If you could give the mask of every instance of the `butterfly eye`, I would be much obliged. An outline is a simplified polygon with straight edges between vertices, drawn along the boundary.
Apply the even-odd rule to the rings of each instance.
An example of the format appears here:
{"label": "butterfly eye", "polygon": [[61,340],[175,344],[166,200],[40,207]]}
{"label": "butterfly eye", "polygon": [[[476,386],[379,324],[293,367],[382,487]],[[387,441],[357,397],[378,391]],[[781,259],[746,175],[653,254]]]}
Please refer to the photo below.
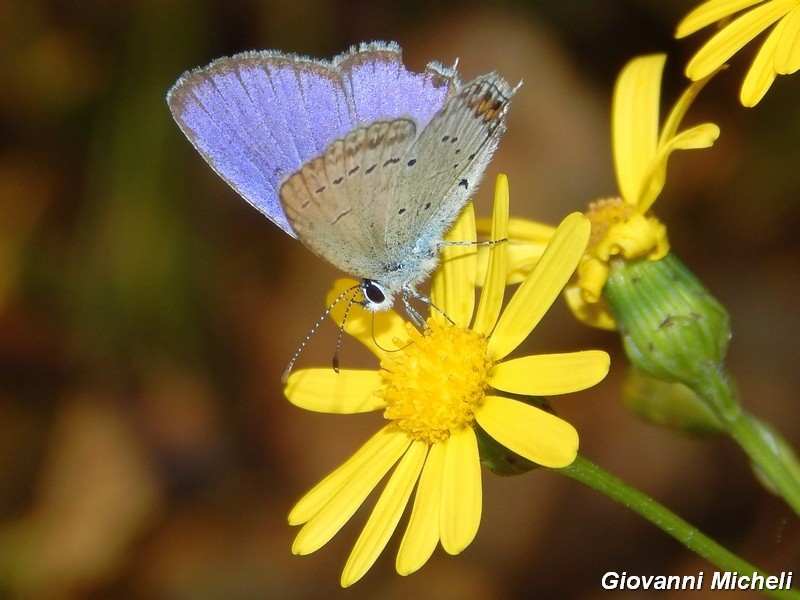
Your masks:
{"label": "butterfly eye", "polygon": [[361,285],[361,290],[364,296],[364,307],[373,311],[379,311],[387,309],[392,305],[392,300],[386,292],[382,285],[375,281],[368,279],[363,279]]}

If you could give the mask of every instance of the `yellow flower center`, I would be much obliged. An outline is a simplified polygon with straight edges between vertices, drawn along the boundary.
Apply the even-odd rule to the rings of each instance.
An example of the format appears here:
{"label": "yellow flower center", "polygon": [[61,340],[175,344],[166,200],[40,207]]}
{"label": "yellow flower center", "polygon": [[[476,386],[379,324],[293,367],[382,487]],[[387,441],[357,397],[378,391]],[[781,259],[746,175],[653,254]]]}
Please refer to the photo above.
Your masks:
{"label": "yellow flower center", "polygon": [[591,204],[586,214],[592,225],[590,240],[586,251],[587,255],[593,256],[602,261],[608,261],[612,256],[620,255],[629,260],[646,257],[650,260],[657,260],[664,257],[669,249],[665,226],[653,216],[642,214],[632,205],[619,198],[605,198]]}
{"label": "yellow flower center", "polygon": [[398,351],[389,353],[381,363],[381,374],[387,381],[386,386],[375,393],[385,400],[387,406],[384,416],[414,439],[428,443],[444,442],[457,429],[471,424],[474,418],[474,409],[480,404],[488,387],[487,374],[492,364],[487,352],[488,342],[487,337],[449,323],[440,324],[429,318],[429,329],[421,333],[408,323],[409,342],[403,343],[396,339]]}
{"label": "yellow flower center", "polygon": [[605,198],[590,204],[586,214],[591,223],[591,235],[586,251],[576,271],[577,277],[565,290],[567,301],[574,314],[581,320],[590,325],[612,330],[616,328],[616,323],[603,297],[603,290],[608,277],[610,261],[614,258],[660,260],[669,252],[669,244],[665,226],[653,216],[639,212],[636,206],[618,198]]}
{"label": "yellow flower center", "polygon": [[590,204],[586,214],[591,223],[591,233],[587,249],[587,253],[592,253],[597,246],[608,237],[609,231],[613,225],[625,222],[635,211],[635,207],[619,198],[607,198],[596,201]]}

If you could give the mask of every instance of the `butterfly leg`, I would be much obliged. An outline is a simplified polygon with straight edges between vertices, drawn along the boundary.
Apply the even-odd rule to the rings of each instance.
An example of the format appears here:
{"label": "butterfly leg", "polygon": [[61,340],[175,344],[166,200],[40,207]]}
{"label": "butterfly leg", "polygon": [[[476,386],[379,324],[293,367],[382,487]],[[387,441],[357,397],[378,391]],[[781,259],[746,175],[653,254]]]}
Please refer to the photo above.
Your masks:
{"label": "butterfly leg", "polygon": [[503,239],[480,241],[443,241],[438,244],[437,248],[441,249],[442,247],[451,246],[490,246],[501,243],[508,242],[508,238],[501,238]]}
{"label": "butterfly leg", "polygon": [[433,303],[430,298],[418,292],[410,286],[403,288],[401,296],[404,305],[408,314],[419,330],[425,330],[429,329],[427,323],[420,314],[410,303],[409,299],[412,297],[426,304],[443,316],[449,323],[454,324],[454,321],[440,308]]}
{"label": "butterfly leg", "polygon": [[425,320],[422,316],[410,302],[410,297],[413,296],[426,302],[431,303],[428,299],[422,296],[410,288],[404,288],[401,294],[402,301],[408,315],[418,329],[423,331],[429,328]]}

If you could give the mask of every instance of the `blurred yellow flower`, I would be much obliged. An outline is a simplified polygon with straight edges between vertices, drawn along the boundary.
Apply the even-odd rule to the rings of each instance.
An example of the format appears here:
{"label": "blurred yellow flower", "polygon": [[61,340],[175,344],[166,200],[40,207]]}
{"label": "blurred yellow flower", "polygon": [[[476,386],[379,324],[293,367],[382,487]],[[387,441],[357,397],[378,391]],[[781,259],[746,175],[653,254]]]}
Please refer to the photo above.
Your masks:
{"label": "blurred yellow flower", "polygon": [[[719,68],[744,46],[769,28],[773,27],[759,50],[744,80],[740,93],[740,101],[745,106],[752,107],[760,101],[772,84],[778,74],[791,74],[800,68],[800,0],[708,0],[689,13],[679,24],[676,31],[676,38],[685,37],[713,23],[720,23],[720,30],[708,40],[687,64],[686,75],[696,81],[706,77]],[[731,21],[733,14],[747,10]]]}
{"label": "blurred yellow flower", "polygon": [[659,123],[661,77],[666,57],[660,54],[639,57],[629,62],[620,73],[615,87],[612,110],[612,134],[613,156],[620,197],[603,199],[591,204],[587,214],[592,224],[591,239],[577,271],[577,278],[565,290],[566,299],[574,314],[585,323],[599,328],[616,329],[615,321],[602,295],[609,271],[609,261],[616,258],[658,260],[664,257],[669,250],[666,229],[649,211],[665,184],[668,157],[675,151],[710,147],[719,135],[719,128],[714,123],[704,123],[678,132],[679,126],[693,100],[707,79],[691,84],[675,104],[661,129]]}
{"label": "blurred yellow flower", "polygon": [[[290,525],[303,525],[292,547],[295,554],[310,554],[325,545],[350,518],[374,488],[388,475],[388,479],[344,568],[340,584],[350,586],[366,573],[388,543],[416,487],[411,515],[396,560],[396,570],[404,576],[421,568],[439,544],[450,554],[461,553],[476,536],[482,510],[480,461],[475,425],[509,449],[535,463],[552,468],[567,466],[577,457],[578,434],[570,424],[545,411],[501,394],[554,395],[586,389],[603,379],[609,368],[609,356],[599,350],[503,360],[528,336],[561,291],[579,261],[589,237],[589,221],[578,213],[568,216],[553,235],[549,246],[506,306],[502,309],[506,273],[507,243],[492,244],[483,291],[475,309],[476,246],[452,245],[443,250],[442,265],[431,284],[432,309],[427,329],[421,333],[394,312],[366,313],[353,303],[341,302],[331,316],[340,323],[347,308],[351,309],[344,328],[382,360],[380,371],[315,369],[298,370],[288,378],[285,393],[292,403],[308,410],[344,414],[381,410],[389,422],[348,460],[303,497],[289,513]],[[494,239],[505,239],[508,222],[508,187],[503,175],[497,185],[493,231]],[[475,240],[475,221],[469,205],[448,238],[455,240]],[[329,296],[334,299],[356,282],[341,280]],[[391,345],[376,340],[392,340]]]}

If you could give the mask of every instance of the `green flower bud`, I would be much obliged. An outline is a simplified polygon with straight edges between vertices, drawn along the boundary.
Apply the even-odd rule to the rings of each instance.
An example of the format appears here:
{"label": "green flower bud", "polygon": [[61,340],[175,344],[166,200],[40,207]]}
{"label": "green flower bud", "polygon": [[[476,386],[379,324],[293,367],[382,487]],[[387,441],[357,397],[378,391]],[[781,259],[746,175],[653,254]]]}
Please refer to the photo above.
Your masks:
{"label": "green flower bud", "polygon": [[724,427],[707,404],[703,401],[689,388],[682,383],[666,381],[652,377],[634,367],[630,369],[622,385],[622,398],[627,407],[643,419],[658,426],[691,435],[700,435],[717,434],[724,431]]}
{"label": "green flower bud", "polygon": [[620,330],[626,352],[633,365],[656,378],[683,383],[693,389],[713,371],[721,371],[731,334],[727,311],[672,252],[659,260],[612,260],[604,293]]}

